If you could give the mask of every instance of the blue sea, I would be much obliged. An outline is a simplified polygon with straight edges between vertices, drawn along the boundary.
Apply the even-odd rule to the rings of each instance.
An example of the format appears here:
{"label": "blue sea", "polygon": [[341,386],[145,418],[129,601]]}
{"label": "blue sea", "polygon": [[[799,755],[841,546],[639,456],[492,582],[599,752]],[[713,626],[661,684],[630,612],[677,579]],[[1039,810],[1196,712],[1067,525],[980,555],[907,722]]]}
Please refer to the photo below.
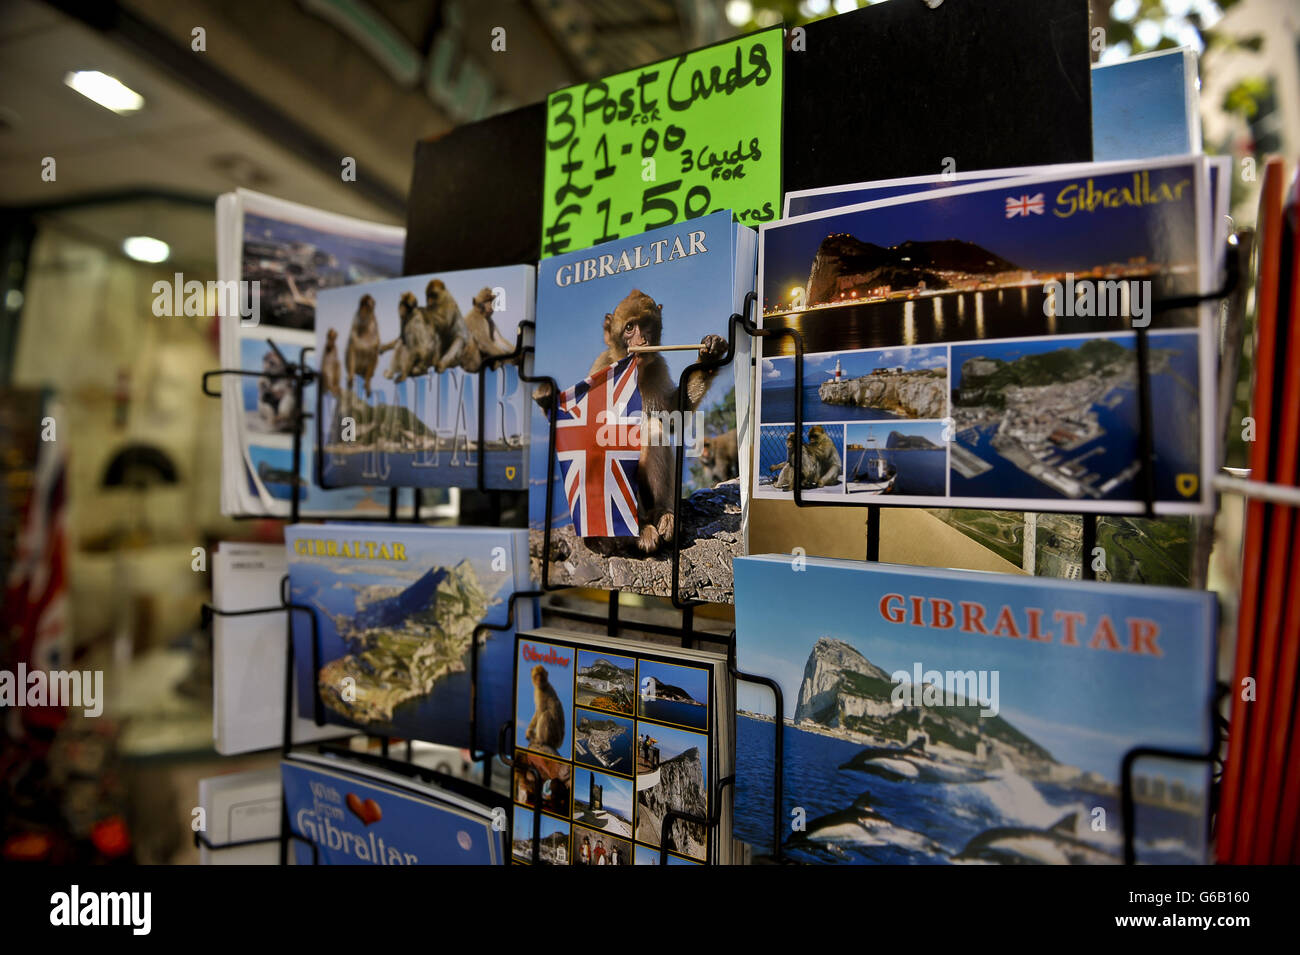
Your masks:
{"label": "blue sea", "polygon": [[[1176,491],[1176,477],[1181,473],[1200,475],[1199,395],[1193,390],[1198,379],[1193,337],[1193,348],[1175,352],[1171,364],[1176,374],[1154,374],[1150,376],[1156,499],[1161,500],[1188,500]],[[997,427],[991,426],[959,432],[955,439],[994,468],[970,479],[953,470],[951,477],[951,492],[954,497],[1061,498],[1060,493],[1021,470],[1003,457],[990,445]],[[1096,449],[1103,449],[1083,462],[1088,471],[1103,476],[1096,488],[1108,478],[1118,474],[1134,461],[1138,448],[1139,422],[1137,383],[1118,391],[1120,401],[1112,408],[1102,404],[1092,405],[1105,434],[1063,455],[1069,461]],[[1135,500],[1141,497],[1140,475],[1115,486],[1102,500]],[[1160,338],[1152,338],[1152,350],[1165,347]]]}
{"label": "blue sea", "polygon": [[[1079,812],[1082,823],[1076,837],[1086,831],[1095,806],[1106,810],[1107,831],[1088,833],[1088,842],[1122,860],[1121,814],[1117,798],[1032,782],[1008,771],[981,782],[961,784],[896,781],[838,767],[864,748],[859,744],[785,726],[783,833],[789,858],[806,863],[867,864],[945,864],[982,831],[1005,826],[1048,828],[1070,812]],[[735,835],[763,854],[771,854],[773,833],[772,780],[774,728],[771,723],[740,716],[737,723]],[[1138,861],[1159,864],[1203,862],[1204,820],[1197,816],[1149,806],[1138,806]],[[893,826],[870,844],[801,844],[791,836],[792,810],[801,806],[810,829],[819,816],[849,808],[862,796]]]}
{"label": "blue sea", "polygon": [[[943,448],[933,449],[905,449],[883,450],[878,452],[896,468],[897,474],[892,494],[944,496],[946,488],[945,481],[947,465],[947,454]],[[846,479],[851,482],[862,466],[862,460],[869,454],[875,455],[875,451],[847,451],[845,467]]]}
{"label": "blue sea", "polygon": [[[898,419],[905,417],[886,411],[852,405],[828,404],[821,401],[819,393],[821,379],[811,380],[806,376],[803,389],[802,414],[804,424],[831,421],[865,421]],[[795,390],[792,382],[770,385],[764,384],[762,388],[762,412],[761,423],[792,423],[794,419],[794,402]]]}
{"label": "blue sea", "polygon": [[707,722],[708,708],[670,700],[652,700],[638,699],[639,716],[646,719],[690,727],[703,731],[707,730]]}
{"label": "blue sea", "polygon": [[[470,691],[469,652],[465,652],[465,670],[442,677],[430,695],[403,703],[395,709],[390,731],[397,735],[462,747],[469,747]],[[511,716],[513,684],[513,633],[490,631],[480,636],[479,655],[478,748],[496,749],[499,729]],[[293,564],[291,591],[293,603],[326,608],[331,614],[355,614],[357,589],[373,585],[394,586],[393,577],[357,572],[340,575],[323,565],[304,562]],[[311,631],[305,612],[292,611],[296,678],[299,686],[299,713],[307,719],[313,716],[312,694],[317,683],[312,668]],[[321,664],[354,651],[339,634],[329,614],[317,612]],[[506,622],[506,600],[511,584],[507,581],[495,595],[503,601],[488,609],[486,621],[499,624]],[[348,724],[328,707],[322,708],[327,721]]]}

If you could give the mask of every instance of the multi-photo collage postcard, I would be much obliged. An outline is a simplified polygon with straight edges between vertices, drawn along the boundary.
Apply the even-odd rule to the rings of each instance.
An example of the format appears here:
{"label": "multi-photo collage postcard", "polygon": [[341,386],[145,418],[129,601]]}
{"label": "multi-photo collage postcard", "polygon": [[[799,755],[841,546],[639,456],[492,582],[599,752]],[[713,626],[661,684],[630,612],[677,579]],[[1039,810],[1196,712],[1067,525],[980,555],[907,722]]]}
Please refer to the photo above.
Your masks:
{"label": "multi-photo collage postcard", "polygon": [[[1203,293],[1212,270],[1209,168],[1199,158],[1187,157],[960,185],[789,218],[761,230],[759,283],[764,328],[797,329],[804,345],[802,394],[795,395],[793,340],[769,337],[760,343],[754,496],[789,500],[799,463],[802,498],[838,502],[899,504],[1107,512],[1132,511],[1142,500],[1137,329],[1148,329],[1147,367],[1152,421],[1152,493],[1157,513],[1203,513],[1210,501],[1212,343],[1206,309],[1160,309],[1160,300]],[[802,408],[803,433],[794,434],[796,399]]]}
{"label": "multi-photo collage postcard", "polygon": [[[708,817],[711,807],[713,673],[710,669],[623,650],[571,644],[519,634],[516,639],[512,857],[515,862],[532,863],[535,813],[541,812],[538,861],[544,864],[603,865],[659,864],[664,820],[670,810]],[[670,826],[669,864],[702,864],[712,861],[707,833],[702,826],[679,820]]]}
{"label": "multi-photo collage postcard", "polygon": [[[948,493],[944,430],[950,428],[949,383],[949,350],[946,345],[835,352],[805,356],[803,374],[803,497],[841,500],[880,494],[943,497]],[[757,483],[759,490],[792,493],[795,476],[792,458],[794,439],[795,358],[780,356],[762,359],[762,398]]]}

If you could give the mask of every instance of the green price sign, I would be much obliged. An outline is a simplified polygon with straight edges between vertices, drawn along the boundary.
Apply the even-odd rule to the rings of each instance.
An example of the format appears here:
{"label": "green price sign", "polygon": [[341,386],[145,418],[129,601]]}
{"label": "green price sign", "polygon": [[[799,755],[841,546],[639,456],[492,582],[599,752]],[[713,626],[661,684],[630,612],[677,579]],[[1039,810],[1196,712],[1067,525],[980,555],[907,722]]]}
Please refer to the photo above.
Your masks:
{"label": "green price sign", "polygon": [[557,91],[548,97],[542,256],[547,258],[729,208],[740,223],[755,224],[778,217],[780,204],[783,29],[776,27],[597,81]]}

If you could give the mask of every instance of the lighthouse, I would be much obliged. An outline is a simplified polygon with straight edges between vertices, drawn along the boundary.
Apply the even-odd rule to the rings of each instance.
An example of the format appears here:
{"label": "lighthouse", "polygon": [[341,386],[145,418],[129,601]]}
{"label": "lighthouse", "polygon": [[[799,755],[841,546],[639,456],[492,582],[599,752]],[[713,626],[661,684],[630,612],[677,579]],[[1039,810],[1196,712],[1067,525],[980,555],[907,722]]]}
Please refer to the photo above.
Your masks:
{"label": "lighthouse", "polygon": [[837,357],[835,368],[830,380],[837,382],[842,380],[844,374],[842,368],[840,359]]}

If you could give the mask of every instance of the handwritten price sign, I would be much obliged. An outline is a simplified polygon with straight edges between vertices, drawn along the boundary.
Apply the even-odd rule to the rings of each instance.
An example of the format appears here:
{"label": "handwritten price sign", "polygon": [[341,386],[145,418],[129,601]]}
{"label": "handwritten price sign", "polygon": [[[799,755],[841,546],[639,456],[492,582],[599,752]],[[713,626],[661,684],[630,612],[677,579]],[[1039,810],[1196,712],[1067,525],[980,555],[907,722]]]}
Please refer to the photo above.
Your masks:
{"label": "handwritten price sign", "polygon": [[777,27],[594,82],[557,91],[548,97],[542,254],[545,258],[730,208],[740,223],[755,224],[776,218],[780,207],[782,71],[782,29]]}

